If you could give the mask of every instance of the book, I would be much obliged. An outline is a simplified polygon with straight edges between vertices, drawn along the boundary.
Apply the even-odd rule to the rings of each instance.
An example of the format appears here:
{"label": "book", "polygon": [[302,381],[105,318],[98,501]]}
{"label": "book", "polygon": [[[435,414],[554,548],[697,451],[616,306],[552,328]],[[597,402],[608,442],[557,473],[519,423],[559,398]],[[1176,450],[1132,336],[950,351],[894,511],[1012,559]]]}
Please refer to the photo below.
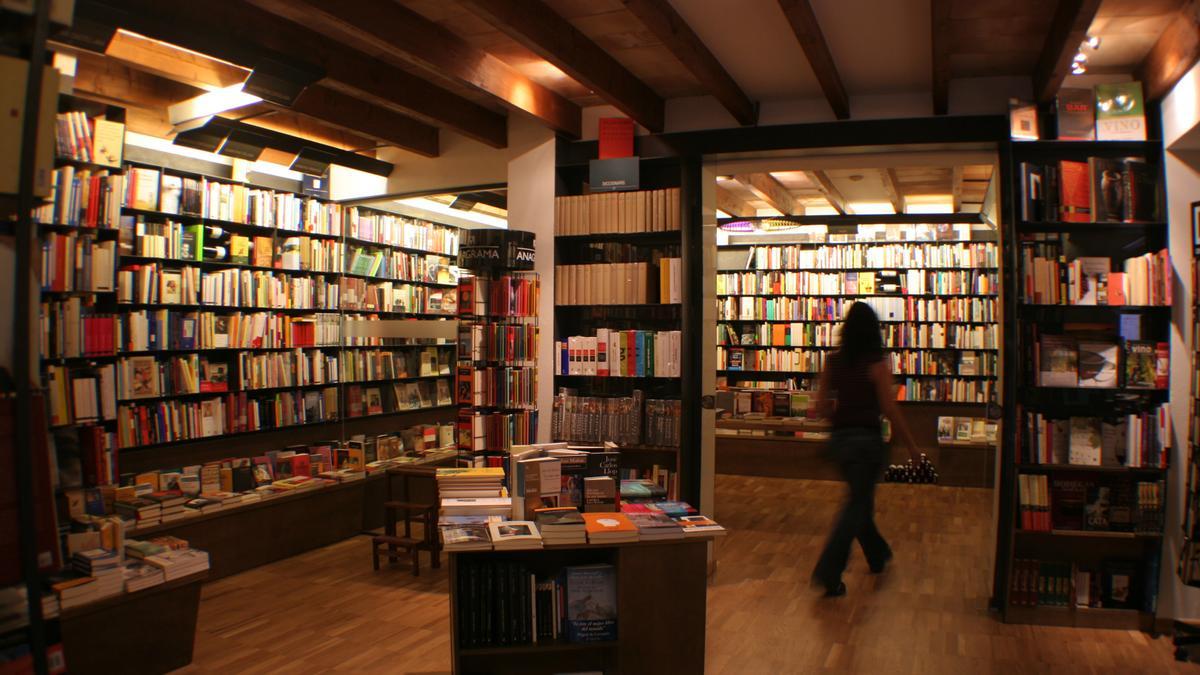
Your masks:
{"label": "book", "polygon": [[617,512],[587,512],[582,515],[585,521],[585,526],[589,543],[612,543],[633,542],[638,540],[638,529],[624,514]]}
{"label": "book", "polygon": [[1056,336],[1046,335],[1041,337],[1039,345],[1040,349],[1040,368],[1038,376],[1038,386],[1047,387],[1075,387],[1079,386],[1078,349],[1075,340],[1069,336]]}
{"label": "book", "polygon": [[1090,89],[1064,88],[1060,89],[1056,98],[1056,108],[1057,136],[1058,140],[1095,140],[1095,95]]}
{"label": "book", "polygon": [[532,521],[514,521],[492,522],[488,523],[488,532],[494,550],[514,550],[542,548],[543,544],[542,539],[536,526]]}
{"label": "book", "polygon": [[1038,140],[1040,137],[1038,121],[1037,107],[1035,103],[1022,102],[1015,99],[1010,99],[1009,104],[1010,137],[1015,140]]}
{"label": "book", "polygon": [[1061,160],[1058,164],[1059,196],[1059,219],[1064,222],[1089,222],[1091,218],[1091,182],[1088,164],[1084,162]]}
{"label": "book", "polygon": [[1153,389],[1158,387],[1158,352],[1156,343],[1147,341],[1135,340],[1130,340],[1125,342],[1125,370],[1124,387],[1131,389]]}
{"label": "book", "polygon": [[1096,103],[1096,140],[1130,140],[1141,141],[1146,140],[1146,126],[1142,86],[1140,82],[1123,82],[1097,85],[1095,89]]}
{"label": "book", "polygon": [[584,479],[584,510],[589,513],[598,512],[614,512],[618,510],[617,493],[617,485],[610,476],[590,476]]}
{"label": "book", "polygon": [[1105,342],[1086,340],[1081,339],[1078,343],[1078,386],[1094,388],[1116,388],[1118,384],[1118,370],[1120,350],[1119,346],[1114,342]]}
{"label": "book", "polygon": [[562,572],[566,592],[564,613],[567,639],[572,642],[592,642],[613,641],[617,639],[617,596],[615,567],[607,564],[568,566]]}
{"label": "book", "polygon": [[1101,465],[1101,424],[1099,418],[1085,417],[1070,417],[1070,442],[1068,463],[1078,465],[1097,466]]}
{"label": "book", "polygon": [[440,521],[439,526],[443,546],[447,551],[492,550],[492,544],[487,523],[459,524],[451,525]]}
{"label": "book", "polygon": [[1121,222],[1125,216],[1125,182],[1126,164],[1124,160],[1098,157],[1090,157],[1088,161],[1089,172],[1091,177],[1090,202],[1090,210],[1093,222]]}

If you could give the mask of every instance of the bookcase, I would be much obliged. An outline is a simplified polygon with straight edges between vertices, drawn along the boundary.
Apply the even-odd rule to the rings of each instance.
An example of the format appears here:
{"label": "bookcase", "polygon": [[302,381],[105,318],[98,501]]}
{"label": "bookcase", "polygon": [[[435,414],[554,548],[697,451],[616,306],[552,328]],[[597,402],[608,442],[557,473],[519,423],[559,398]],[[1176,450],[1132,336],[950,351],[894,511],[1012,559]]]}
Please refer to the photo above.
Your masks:
{"label": "bookcase", "polygon": [[121,111],[64,98],[65,111],[82,117],[75,126],[60,126],[60,145],[73,151],[57,162],[52,199],[34,212],[42,244],[41,361],[65,484],[89,488],[129,483],[142,472],[250,456],[323,437],[347,441],[354,435],[390,432],[410,424],[453,421],[455,339],[390,337],[384,322],[401,319],[449,320],[457,315],[458,229],[303,193],[299,182],[253,171],[236,177],[227,165],[128,146],[113,166],[97,164],[75,145],[96,115],[118,118]]}
{"label": "bookcase", "polygon": [[[1200,586],[1200,488],[1200,459],[1197,455],[1197,449],[1200,444],[1200,366],[1200,347],[1196,342],[1200,334],[1200,300],[1196,295],[1197,283],[1200,279],[1200,242],[1193,233],[1193,250],[1192,277],[1193,301],[1190,307],[1193,345],[1189,353],[1191,380],[1189,384],[1188,456],[1183,519],[1183,542],[1177,567],[1177,574],[1184,583],[1194,586]],[[1191,211],[1193,229],[1200,218],[1200,202],[1192,202]]]}
{"label": "bookcase", "polygon": [[684,320],[687,303],[699,301],[684,292],[686,264],[700,251],[684,247],[686,201],[682,185],[684,169],[676,164],[643,161],[640,190],[620,192],[591,192],[585,172],[578,167],[559,167],[559,190],[555,205],[555,235],[554,402],[551,439],[586,445],[614,442],[621,451],[621,478],[653,479],[668,490],[669,498],[696,501],[698,487],[681,480],[683,453],[699,453],[699,444],[684,439],[698,423],[698,402],[687,404],[683,393],[700,384],[684,364],[687,341],[699,338]]}
{"label": "bookcase", "polygon": [[1014,365],[1006,375],[996,592],[1006,622],[1150,630],[1153,624],[1161,557],[1170,439],[1168,400],[1171,269],[1166,255],[1167,227],[1163,214],[1161,142],[1030,141],[1006,143],[1001,150],[1007,186],[1005,252],[1005,315],[1005,359]]}
{"label": "bookcase", "polygon": [[[453,552],[449,553],[449,577],[452,672],[527,673],[575,672],[585,670],[609,673],[703,673],[708,538],[666,542],[601,545],[594,544],[547,546],[543,549],[514,551]],[[561,636],[553,639],[498,635],[498,639],[481,639],[481,644],[472,643],[472,636],[496,636],[501,628],[540,625],[531,621],[548,613],[543,603],[540,610],[530,604],[530,581],[556,580],[566,567],[605,565],[612,568],[616,608],[615,639],[574,643]],[[687,636],[686,649],[681,645],[680,636]]]}

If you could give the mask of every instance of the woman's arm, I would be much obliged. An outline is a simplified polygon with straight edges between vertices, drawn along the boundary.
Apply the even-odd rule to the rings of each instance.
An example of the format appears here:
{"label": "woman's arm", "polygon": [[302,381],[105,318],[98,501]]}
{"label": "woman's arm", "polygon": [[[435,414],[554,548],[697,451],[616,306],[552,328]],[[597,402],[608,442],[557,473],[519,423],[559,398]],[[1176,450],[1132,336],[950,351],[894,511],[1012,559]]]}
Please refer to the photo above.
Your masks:
{"label": "woman's arm", "polygon": [[869,372],[871,378],[876,388],[877,398],[881,412],[890,420],[894,429],[900,433],[908,447],[909,454],[915,460],[920,456],[917,446],[906,421],[895,399],[892,374],[887,360],[882,360],[872,366]]}

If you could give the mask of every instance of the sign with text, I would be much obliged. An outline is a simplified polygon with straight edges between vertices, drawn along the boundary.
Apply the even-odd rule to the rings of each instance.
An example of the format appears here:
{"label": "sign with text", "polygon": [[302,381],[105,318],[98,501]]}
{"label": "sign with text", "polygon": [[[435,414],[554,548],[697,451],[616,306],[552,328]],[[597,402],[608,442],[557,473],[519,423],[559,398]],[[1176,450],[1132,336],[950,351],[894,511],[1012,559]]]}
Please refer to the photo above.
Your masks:
{"label": "sign with text", "polygon": [[591,192],[601,192],[638,190],[640,179],[640,163],[637,157],[596,160],[589,160],[589,179]]}

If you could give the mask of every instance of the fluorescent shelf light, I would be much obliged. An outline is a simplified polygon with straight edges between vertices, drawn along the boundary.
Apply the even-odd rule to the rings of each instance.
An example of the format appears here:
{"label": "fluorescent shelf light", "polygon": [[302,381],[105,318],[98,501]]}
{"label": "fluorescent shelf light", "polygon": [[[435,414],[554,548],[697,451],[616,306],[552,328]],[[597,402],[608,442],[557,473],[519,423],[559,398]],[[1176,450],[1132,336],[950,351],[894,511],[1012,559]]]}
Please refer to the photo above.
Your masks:
{"label": "fluorescent shelf light", "polygon": [[889,202],[852,202],[848,205],[853,214],[895,214],[895,207]]}
{"label": "fluorescent shelf light", "polygon": [[427,212],[431,214],[428,218],[436,220],[438,215],[456,219],[461,221],[465,220],[478,225],[500,229],[509,229],[507,220],[483,213],[472,211],[464,211],[451,208],[447,205],[424,197],[415,197],[395,200],[397,204],[403,205]]}
{"label": "fluorescent shelf light", "polygon": [[168,107],[168,114],[170,123],[175,126],[197,119],[212,116],[234,109],[261,102],[262,98],[243,91],[244,83],[237,84],[207,92]]}

